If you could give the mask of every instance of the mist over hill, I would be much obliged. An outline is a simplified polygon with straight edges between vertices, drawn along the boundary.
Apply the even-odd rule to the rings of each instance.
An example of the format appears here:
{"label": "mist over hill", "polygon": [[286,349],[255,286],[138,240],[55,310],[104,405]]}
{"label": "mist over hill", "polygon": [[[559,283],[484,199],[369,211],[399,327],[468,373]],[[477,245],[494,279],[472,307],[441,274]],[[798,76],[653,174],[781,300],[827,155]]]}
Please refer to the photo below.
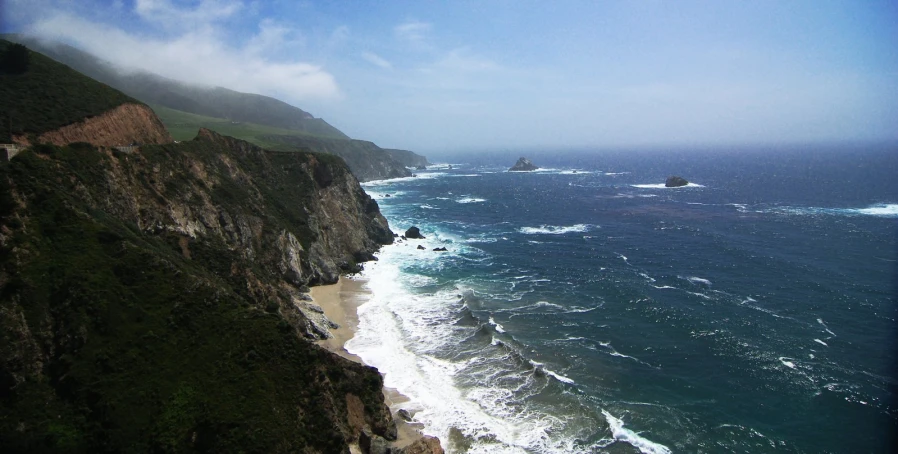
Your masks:
{"label": "mist over hill", "polygon": [[348,139],[348,136],[322,119],[287,103],[267,96],[240,92],[221,87],[207,87],[178,81],[144,71],[134,71],[118,67],[93,55],[66,44],[15,34],[2,36],[11,41],[21,43],[50,57],[90,77],[113,87],[148,104],[159,105],[186,112],[236,121],[253,123],[288,129],[318,136]]}

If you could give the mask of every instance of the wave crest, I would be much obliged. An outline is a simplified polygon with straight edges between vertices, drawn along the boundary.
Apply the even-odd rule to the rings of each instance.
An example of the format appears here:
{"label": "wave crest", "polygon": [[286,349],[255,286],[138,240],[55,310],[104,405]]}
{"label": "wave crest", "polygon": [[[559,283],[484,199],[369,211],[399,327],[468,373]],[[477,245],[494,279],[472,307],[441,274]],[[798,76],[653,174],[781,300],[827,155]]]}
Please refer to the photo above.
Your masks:
{"label": "wave crest", "polygon": [[558,226],[542,225],[538,227],[523,227],[519,229],[520,233],[529,235],[538,234],[552,234],[556,235],[574,232],[585,232],[589,230],[591,226],[586,224],[578,224],[570,226]]}

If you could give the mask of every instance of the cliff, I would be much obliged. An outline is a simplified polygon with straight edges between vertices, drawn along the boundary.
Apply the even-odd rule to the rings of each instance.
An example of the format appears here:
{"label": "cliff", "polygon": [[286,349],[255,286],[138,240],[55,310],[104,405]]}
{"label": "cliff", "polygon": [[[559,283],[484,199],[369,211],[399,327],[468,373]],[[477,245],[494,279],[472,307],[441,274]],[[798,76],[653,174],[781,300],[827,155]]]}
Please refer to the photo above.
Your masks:
{"label": "cliff", "polygon": [[417,168],[418,167],[430,165],[426,157],[417,154],[411,151],[396,149],[384,149],[392,158],[404,166]]}
{"label": "cliff", "polygon": [[387,151],[368,141],[323,138],[307,136],[263,135],[258,137],[266,142],[279,143],[300,149],[322,153],[329,153],[343,158],[353,173],[359,181],[368,181],[407,177],[413,175],[406,166],[394,159]]}
{"label": "cliff", "polygon": [[327,322],[305,296],[306,285],[334,281],[340,272],[354,270],[380,246],[393,240],[388,224],[341,160],[325,154],[272,152],[203,129],[195,140],[179,144],[149,145],[130,155],[84,144],[35,146],[0,166],[0,452],[346,452],[365,429],[390,440],[396,431],[382,395],[382,379],[375,369],[347,361],[316,346],[309,339],[322,336]]}
{"label": "cliff", "polygon": [[[60,128],[40,134],[37,139],[37,143],[52,143],[58,145],[64,145],[74,142],[86,142],[102,146],[116,146],[129,145],[133,143],[144,144],[162,144],[172,142],[170,135],[152,109],[143,104],[126,103],[118,106],[103,113]],[[13,135],[13,141],[18,143],[29,144],[29,138],[25,135]]]}

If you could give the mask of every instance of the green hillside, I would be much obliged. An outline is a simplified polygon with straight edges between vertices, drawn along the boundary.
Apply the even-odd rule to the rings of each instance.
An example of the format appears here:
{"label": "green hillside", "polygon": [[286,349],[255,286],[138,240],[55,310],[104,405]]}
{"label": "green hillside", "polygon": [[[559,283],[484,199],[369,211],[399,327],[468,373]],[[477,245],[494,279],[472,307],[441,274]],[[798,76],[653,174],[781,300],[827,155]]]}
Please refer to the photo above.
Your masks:
{"label": "green hillside", "polygon": [[[4,71],[0,73],[0,116],[2,120],[0,131],[0,142],[10,142],[9,134],[37,134],[56,129],[105,112],[124,103],[141,103],[136,100],[104,84],[90,78],[37,52],[29,51],[29,67],[23,74],[10,74]],[[4,53],[14,44],[5,40],[0,40],[0,54]]]}
{"label": "green hillside", "polygon": [[277,99],[262,95],[240,92],[220,87],[207,87],[188,84],[147,72],[123,72],[110,63],[78,49],[61,43],[51,43],[21,35],[2,35],[8,40],[22,43],[97,80],[107,84],[150,105],[161,106],[194,114],[256,124],[334,138],[350,138],[322,119],[316,118],[307,112]]}
{"label": "green hillside", "polygon": [[200,128],[206,128],[225,135],[241,139],[270,150],[281,151],[310,151],[337,155],[344,159],[358,180],[364,181],[411,176],[404,165],[389,153],[370,142],[350,139],[342,139],[303,133],[298,131],[256,124],[238,122],[188,113],[160,106],[153,106],[154,110],[175,140],[183,141],[192,139]]}
{"label": "green hillside", "polygon": [[245,122],[240,122],[219,118],[195,114],[173,109],[159,105],[151,106],[175,140],[184,141],[193,139],[196,135],[198,130],[202,128],[213,130],[219,133],[244,140],[270,150],[283,151],[297,151],[298,147],[274,141],[265,140],[261,137],[268,135],[295,135],[302,136],[307,134],[299,131]]}

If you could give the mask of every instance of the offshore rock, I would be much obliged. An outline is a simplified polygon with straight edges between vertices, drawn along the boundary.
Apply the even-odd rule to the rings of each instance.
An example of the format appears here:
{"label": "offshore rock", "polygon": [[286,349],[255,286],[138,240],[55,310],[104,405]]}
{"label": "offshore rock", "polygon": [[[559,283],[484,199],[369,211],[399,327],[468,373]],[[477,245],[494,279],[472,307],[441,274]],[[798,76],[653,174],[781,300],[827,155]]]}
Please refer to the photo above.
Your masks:
{"label": "offshore rock", "polygon": [[425,238],[420,232],[419,228],[415,226],[412,226],[406,231],[404,237],[410,239],[423,239]]}
{"label": "offshore rock", "polygon": [[665,186],[668,187],[680,187],[688,185],[689,183],[687,180],[679,176],[671,176],[666,179]]}
{"label": "offshore rock", "polygon": [[514,172],[525,171],[532,171],[540,168],[535,165],[527,158],[521,157],[514,166],[508,170]]}

